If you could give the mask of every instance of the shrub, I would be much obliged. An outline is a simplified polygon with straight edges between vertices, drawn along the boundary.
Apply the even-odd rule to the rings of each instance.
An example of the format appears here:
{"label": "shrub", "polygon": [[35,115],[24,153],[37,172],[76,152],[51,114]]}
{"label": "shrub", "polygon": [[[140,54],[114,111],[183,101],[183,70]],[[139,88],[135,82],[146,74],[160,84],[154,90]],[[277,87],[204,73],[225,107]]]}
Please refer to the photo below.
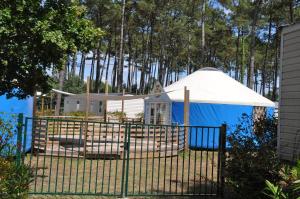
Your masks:
{"label": "shrub", "polygon": [[[70,112],[65,115],[69,116],[80,117],[85,117],[86,113],[86,112],[81,111],[77,111],[75,112]],[[89,116],[95,116],[95,114],[91,112],[89,112]]]}
{"label": "shrub", "polygon": [[30,183],[32,182],[33,176],[32,170],[29,166],[22,164],[18,165],[14,162],[16,161],[11,161],[10,159],[0,158],[0,172],[1,170],[0,177],[0,198],[27,198]]}
{"label": "shrub", "polygon": [[252,121],[252,117],[247,115],[243,115],[234,132],[227,138],[230,145],[230,149],[227,154],[226,171],[226,177],[228,185],[233,191],[236,198],[259,198],[263,197],[262,191],[265,186],[265,179],[269,179],[273,182],[278,182],[280,178],[279,173],[281,166],[276,154],[276,140],[277,120],[272,117],[263,117],[254,123]]}
{"label": "shrub", "polygon": [[14,115],[9,115],[2,113],[0,113],[0,157],[7,156],[5,157],[13,155],[16,149],[12,141],[14,134],[16,133],[14,129],[14,124],[16,124],[16,116]]}
{"label": "shrub", "polygon": [[14,126],[16,123],[16,117],[13,115],[0,114],[0,198],[26,198],[29,189],[29,185],[31,181],[33,176],[32,171],[27,165],[21,164],[16,164],[15,158],[16,150],[16,144],[13,139],[16,132]]}
{"label": "shrub", "polygon": [[135,118],[144,119],[144,112],[141,112],[134,115],[137,117]]}
{"label": "shrub", "polygon": [[106,113],[109,114],[107,115],[113,118],[115,118],[119,120],[120,121],[122,121],[123,118],[126,118],[126,114],[124,111],[123,113],[120,111],[113,111],[115,112],[110,112]]}
{"label": "shrub", "polygon": [[266,180],[266,187],[263,193],[270,198],[283,199],[300,199],[300,161],[299,159],[297,163],[295,166],[291,167],[289,165],[285,165],[280,173],[282,177],[282,181],[278,183],[275,183],[275,185],[268,180]]}

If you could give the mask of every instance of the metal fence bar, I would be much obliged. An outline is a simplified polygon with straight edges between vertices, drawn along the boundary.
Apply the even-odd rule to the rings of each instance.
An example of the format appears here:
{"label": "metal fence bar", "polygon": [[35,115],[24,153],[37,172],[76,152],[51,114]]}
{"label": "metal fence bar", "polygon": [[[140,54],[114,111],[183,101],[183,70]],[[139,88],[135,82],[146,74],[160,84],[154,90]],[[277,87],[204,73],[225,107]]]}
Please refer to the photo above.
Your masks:
{"label": "metal fence bar", "polygon": [[127,143],[128,139],[127,141],[127,126],[125,126],[125,130],[124,143],[124,147],[123,158],[122,173],[121,188],[121,193],[120,193],[122,197],[125,197],[124,186],[125,173],[125,168],[126,170],[125,166],[124,161],[126,157],[126,153]]}
{"label": "metal fence bar", "polygon": [[18,113],[18,117],[17,132],[17,149],[16,164],[19,166],[21,163],[22,145],[22,136],[23,120],[23,115],[21,112],[19,115]]}
{"label": "metal fence bar", "polygon": [[[70,166],[69,179],[69,183],[68,192],[70,192],[71,188],[72,171],[73,165],[73,161],[74,149],[74,145],[75,139],[74,141],[75,135],[75,129],[74,127],[72,133],[72,137],[71,152],[71,159]],[[74,121],[73,126],[75,126],[75,122]]]}
{"label": "metal fence bar", "polygon": [[29,119],[25,118],[24,129],[23,137],[23,141],[22,146],[23,144],[22,155],[22,162],[24,165],[25,156],[26,158],[26,154],[27,150],[26,152],[27,138],[27,134],[28,120]]}
{"label": "metal fence bar", "polygon": [[[129,159],[130,155],[130,138],[131,126],[127,124],[126,126],[127,132],[126,148],[127,153],[126,170],[125,186],[125,190],[124,195],[126,198],[128,195],[128,187],[129,169],[130,163]],[[126,162],[122,163],[125,164],[125,163]]]}
{"label": "metal fence bar", "polygon": [[[25,151],[27,126],[32,119],[33,129],[32,147],[29,156],[24,156],[24,162],[34,165],[35,179],[30,193],[41,194],[80,195],[115,196],[209,196],[223,195],[226,136],[226,126],[214,127],[167,125],[133,124],[109,123],[94,121],[84,121],[41,118],[25,118],[23,147],[22,151]],[[87,136],[82,138],[84,129]],[[84,145],[86,147],[85,156],[83,149]],[[188,137],[183,133],[188,131]],[[48,188],[44,189],[45,183]]]}
{"label": "metal fence bar", "polygon": [[[41,132],[41,120],[39,121],[40,125],[38,132],[39,132],[38,135],[39,133],[38,137],[38,141],[37,156],[36,161],[35,172],[35,176],[34,174],[35,179],[34,190],[36,193],[37,181],[37,177],[39,165],[40,150],[40,146]],[[35,144],[35,135],[34,137],[34,146]]]}
{"label": "metal fence bar", "polygon": [[220,135],[221,139],[221,146],[218,147],[221,147],[221,171],[220,169],[221,183],[220,181],[221,192],[220,194],[222,198],[224,197],[224,193],[225,179],[224,172],[225,168],[226,154],[226,124],[223,124],[221,128],[221,133],[220,131],[221,137]]}
{"label": "metal fence bar", "polygon": [[[99,158],[97,158],[96,166],[96,170],[95,183],[95,193],[97,193],[98,178],[99,168]],[[99,127],[99,129],[98,142],[99,143],[97,149],[97,156],[99,156],[100,146],[101,140],[102,140],[101,136],[102,132],[102,125],[100,122]]]}
{"label": "metal fence bar", "polygon": [[[65,167],[66,163],[66,157],[67,153],[66,155],[67,151],[67,148],[65,147],[64,161],[63,166],[62,182],[62,192],[64,192],[64,187],[65,173],[66,165]],[[69,122],[67,122],[66,135],[66,142],[68,142],[69,127]]]}
{"label": "metal fence bar", "polygon": [[[43,192],[44,181],[45,177],[44,179],[45,174],[45,170],[46,158],[45,154],[44,154],[43,167],[42,182],[41,188],[41,192]],[[44,153],[47,153],[46,152],[46,150],[47,140],[46,140],[48,136],[48,121],[46,121],[46,126],[45,141],[45,149]]]}

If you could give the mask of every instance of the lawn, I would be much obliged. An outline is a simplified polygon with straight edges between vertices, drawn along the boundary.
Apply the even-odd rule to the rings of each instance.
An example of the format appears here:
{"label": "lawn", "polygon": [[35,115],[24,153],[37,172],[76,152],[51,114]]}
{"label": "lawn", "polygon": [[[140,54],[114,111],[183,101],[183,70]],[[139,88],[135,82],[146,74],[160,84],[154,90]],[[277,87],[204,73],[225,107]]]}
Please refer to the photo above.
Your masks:
{"label": "lawn", "polygon": [[[128,195],[163,194],[194,194],[207,193],[212,194],[216,192],[216,184],[218,176],[217,165],[218,167],[218,153],[209,151],[190,151],[171,157],[156,157],[149,154],[148,158],[132,158],[128,160],[118,159],[112,159],[112,157],[106,157],[106,159],[85,159],[82,157],[75,158],[61,157],[53,157],[40,154],[33,156],[27,155],[25,161],[32,166],[35,177],[31,187],[31,192],[38,193],[50,193],[55,194],[66,193],[106,195],[120,195],[122,187],[122,174],[124,174],[123,185],[124,192],[126,181],[128,184]],[[68,196],[72,199],[80,196]],[[36,195],[32,198],[39,197],[41,195]]]}

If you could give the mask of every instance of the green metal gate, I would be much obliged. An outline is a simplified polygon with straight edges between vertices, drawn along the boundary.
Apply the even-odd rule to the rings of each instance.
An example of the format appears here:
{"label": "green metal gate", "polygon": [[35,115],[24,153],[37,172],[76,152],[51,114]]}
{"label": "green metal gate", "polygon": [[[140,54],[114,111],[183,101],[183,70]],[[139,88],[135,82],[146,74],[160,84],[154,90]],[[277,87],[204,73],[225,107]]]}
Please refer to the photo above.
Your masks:
{"label": "green metal gate", "polygon": [[[94,195],[124,197],[131,196],[222,196],[224,184],[223,170],[224,162],[226,130],[225,126],[217,127],[162,125],[108,123],[95,121],[90,121],[43,118],[25,118],[25,124],[21,118],[19,122],[24,126],[23,133],[18,133],[19,157],[19,161],[31,166],[34,176],[34,180],[31,186],[30,194],[80,195]],[[191,136],[186,136],[184,132],[195,132],[194,141],[203,147],[189,147]],[[30,143],[30,150],[26,151],[25,143]],[[212,147],[208,147],[208,142],[213,142]]]}

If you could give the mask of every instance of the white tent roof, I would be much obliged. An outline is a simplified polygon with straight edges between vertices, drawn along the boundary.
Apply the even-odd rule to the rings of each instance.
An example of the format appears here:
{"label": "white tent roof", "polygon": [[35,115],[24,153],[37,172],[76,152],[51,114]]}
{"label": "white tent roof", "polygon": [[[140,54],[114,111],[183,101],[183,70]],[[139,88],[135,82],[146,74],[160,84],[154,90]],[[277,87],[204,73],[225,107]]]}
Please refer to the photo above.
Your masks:
{"label": "white tent roof", "polygon": [[[184,87],[186,86],[189,91],[190,89],[190,102],[206,103],[223,104],[227,104],[248,105],[257,106],[274,107],[275,105],[272,101],[262,96],[230,77],[221,71],[211,68],[203,68],[180,80],[172,84],[164,89],[169,97],[173,101],[184,101]],[[167,92],[172,91],[174,92]]]}

